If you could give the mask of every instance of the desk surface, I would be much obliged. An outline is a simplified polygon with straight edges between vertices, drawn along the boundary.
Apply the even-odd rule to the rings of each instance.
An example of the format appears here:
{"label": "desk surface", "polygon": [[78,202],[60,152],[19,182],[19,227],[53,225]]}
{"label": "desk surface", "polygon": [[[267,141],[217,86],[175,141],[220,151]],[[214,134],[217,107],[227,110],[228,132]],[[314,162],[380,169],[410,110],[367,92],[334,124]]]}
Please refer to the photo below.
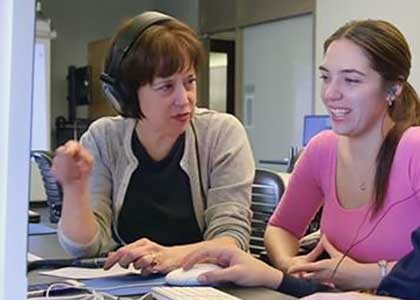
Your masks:
{"label": "desk surface", "polygon": [[[47,235],[35,235],[29,237],[29,250],[31,253],[46,259],[67,258],[69,257],[61,247],[55,234],[51,234]],[[291,300],[296,298],[282,294],[272,290],[264,288],[248,288],[238,287],[229,287],[222,289],[244,300],[250,299],[267,300]],[[28,274],[28,284],[47,283],[57,281],[57,277],[51,277],[43,275],[39,275],[36,271],[33,271]],[[41,222],[47,223],[45,218],[41,217]],[[41,210],[41,215],[45,217],[45,212]],[[146,299],[153,299],[151,297]]]}

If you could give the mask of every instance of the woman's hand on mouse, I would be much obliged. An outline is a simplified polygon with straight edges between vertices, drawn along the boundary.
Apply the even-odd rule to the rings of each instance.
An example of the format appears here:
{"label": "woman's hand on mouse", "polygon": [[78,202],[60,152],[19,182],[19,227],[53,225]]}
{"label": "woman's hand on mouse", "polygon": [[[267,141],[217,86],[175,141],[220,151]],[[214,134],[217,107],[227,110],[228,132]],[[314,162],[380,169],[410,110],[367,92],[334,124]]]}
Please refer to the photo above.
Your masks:
{"label": "woman's hand on mouse", "polygon": [[211,247],[200,249],[190,254],[185,260],[183,264],[183,269],[190,269],[194,264],[206,261],[214,261],[224,269],[207,272],[199,276],[198,280],[203,283],[208,284],[227,282],[231,282],[243,286],[264,286],[275,290],[280,284],[284,275],[280,270],[276,269],[253,257],[249,254],[237,248],[218,246]]}

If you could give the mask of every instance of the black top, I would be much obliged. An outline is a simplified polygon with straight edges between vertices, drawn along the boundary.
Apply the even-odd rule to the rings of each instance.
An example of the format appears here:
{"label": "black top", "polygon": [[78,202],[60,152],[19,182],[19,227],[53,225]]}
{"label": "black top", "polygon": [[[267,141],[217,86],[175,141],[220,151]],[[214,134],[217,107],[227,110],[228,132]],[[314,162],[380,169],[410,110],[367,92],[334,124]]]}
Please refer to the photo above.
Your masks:
{"label": "black top", "polygon": [[301,278],[295,278],[290,275],[285,273],[283,279],[281,283],[277,289],[280,292],[300,298],[317,292],[334,292],[339,291],[328,286],[315,281]]}
{"label": "black top", "polygon": [[406,256],[399,260],[397,264],[393,267],[391,271],[381,282],[377,290],[377,294],[387,296],[391,296],[397,298],[413,300],[416,299],[420,299],[420,228],[419,228],[413,232],[411,237],[413,248]]}
{"label": "black top", "polygon": [[191,190],[188,175],[180,168],[180,162],[184,152],[185,133],[179,137],[166,157],[160,161],[154,161],[149,155],[134,131],[132,137],[132,149],[139,162],[137,169],[132,174],[118,220],[118,233],[125,243],[131,243],[143,237],[147,238],[162,245],[168,246],[203,241],[203,235],[196,220],[192,200]]}

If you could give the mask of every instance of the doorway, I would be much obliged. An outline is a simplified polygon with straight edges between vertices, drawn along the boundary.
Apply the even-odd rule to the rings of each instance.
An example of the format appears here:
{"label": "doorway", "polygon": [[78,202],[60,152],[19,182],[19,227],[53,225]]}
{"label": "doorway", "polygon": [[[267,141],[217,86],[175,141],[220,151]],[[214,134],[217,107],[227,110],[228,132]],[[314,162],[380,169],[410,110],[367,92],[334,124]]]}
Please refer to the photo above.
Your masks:
{"label": "doorway", "polygon": [[210,39],[209,71],[209,108],[217,111],[230,113],[231,114],[235,114],[235,42],[232,40]]}

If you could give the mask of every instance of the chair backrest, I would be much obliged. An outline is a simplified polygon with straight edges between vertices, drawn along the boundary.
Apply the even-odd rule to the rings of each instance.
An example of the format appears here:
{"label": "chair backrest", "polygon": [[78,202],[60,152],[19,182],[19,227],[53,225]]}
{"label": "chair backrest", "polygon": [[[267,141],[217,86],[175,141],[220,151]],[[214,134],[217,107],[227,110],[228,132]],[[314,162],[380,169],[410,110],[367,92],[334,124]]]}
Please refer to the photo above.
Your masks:
{"label": "chair backrest", "polygon": [[57,223],[61,215],[62,200],[63,196],[62,189],[60,185],[53,176],[51,172],[52,159],[52,155],[49,151],[35,150],[31,152],[31,156],[37,164],[40,171],[42,177],[45,190],[47,197],[47,204],[49,208],[49,215],[51,223]]}
{"label": "chair backrest", "polygon": [[265,252],[264,239],[264,233],[269,219],[276,207],[278,202],[284,191],[285,187],[284,183],[279,174],[274,171],[263,169],[257,169],[255,175],[254,182],[252,186],[252,201],[251,208],[253,212],[252,223],[252,229],[250,245],[250,251],[253,256],[260,258],[261,252]]}

